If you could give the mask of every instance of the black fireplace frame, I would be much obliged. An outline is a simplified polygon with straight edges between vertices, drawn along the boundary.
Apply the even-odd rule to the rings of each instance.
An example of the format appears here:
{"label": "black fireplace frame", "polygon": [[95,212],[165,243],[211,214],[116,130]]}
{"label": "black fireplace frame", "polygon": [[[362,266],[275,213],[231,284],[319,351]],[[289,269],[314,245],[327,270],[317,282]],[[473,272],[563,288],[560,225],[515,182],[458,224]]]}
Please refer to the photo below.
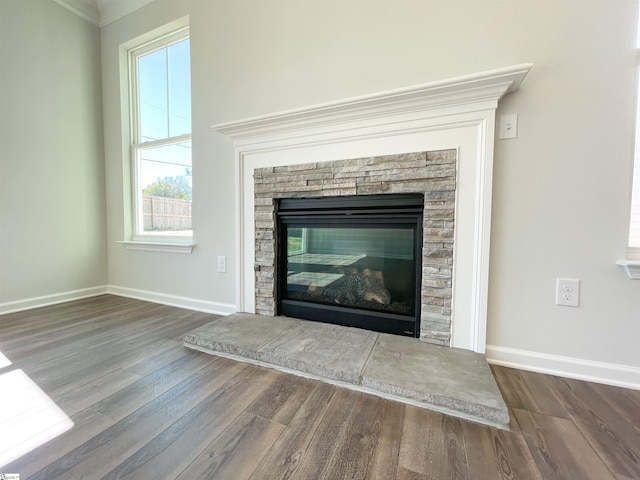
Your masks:
{"label": "black fireplace frame", "polygon": [[[415,337],[420,336],[423,224],[424,194],[408,193],[311,198],[283,198],[276,201],[276,296],[277,314],[309,320],[367,329],[380,332]],[[281,275],[277,273],[286,268],[287,252],[286,235],[282,235],[286,228],[313,227],[335,227],[336,223],[354,228],[383,228],[396,227],[413,229],[414,234],[415,284],[414,315],[403,315],[389,312],[302,301],[283,298],[283,294],[287,289],[287,275]]]}

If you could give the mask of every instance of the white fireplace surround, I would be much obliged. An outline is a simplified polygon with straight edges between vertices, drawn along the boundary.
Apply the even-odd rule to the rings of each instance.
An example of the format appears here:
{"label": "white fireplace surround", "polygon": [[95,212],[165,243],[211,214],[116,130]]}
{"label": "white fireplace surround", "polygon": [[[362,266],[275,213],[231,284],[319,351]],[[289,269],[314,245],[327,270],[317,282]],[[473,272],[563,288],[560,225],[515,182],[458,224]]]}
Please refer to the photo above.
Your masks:
{"label": "white fireplace surround", "polygon": [[240,240],[237,255],[239,259],[237,294],[239,311],[255,313],[254,181],[253,170],[259,168],[425,151],[456,149],[458,153],[454,251],[451,346],[485,353],[486,339],[493,162],[496,111],[499,100],[505,95],[517,90],[531,68],[532,64],[523,64],[411,87],[216,125],[212,128],[232,138],[236,154],[236,180],[239,193],[236,202],[237,231]]}

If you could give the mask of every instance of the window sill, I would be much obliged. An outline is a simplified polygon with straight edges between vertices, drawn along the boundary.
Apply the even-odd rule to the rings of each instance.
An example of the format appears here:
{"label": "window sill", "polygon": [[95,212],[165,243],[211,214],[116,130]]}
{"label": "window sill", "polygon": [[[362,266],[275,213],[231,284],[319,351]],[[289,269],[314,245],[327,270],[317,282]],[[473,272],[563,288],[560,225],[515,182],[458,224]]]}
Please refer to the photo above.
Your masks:
{"label": "window sill", "polygon": [[170,253],[191,254],[195,245],[191,243],[161,242],[128,241],[118,241],[117,243],[123,244],[125,249],[130,250],[159,252]]}
{"label": "window sill", "polygon": [[640,260],[628,260],[618,260],[616,263],[624,268],[630,279],[635,279],[640,280]]}

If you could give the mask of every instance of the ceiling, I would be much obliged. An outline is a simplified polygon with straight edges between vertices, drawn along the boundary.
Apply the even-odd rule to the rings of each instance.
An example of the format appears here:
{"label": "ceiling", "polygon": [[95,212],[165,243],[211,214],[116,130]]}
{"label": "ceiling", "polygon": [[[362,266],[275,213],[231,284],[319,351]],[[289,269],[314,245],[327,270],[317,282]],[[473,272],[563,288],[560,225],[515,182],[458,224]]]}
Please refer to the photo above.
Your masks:
{"label": "ceiling", "polygon": [[77,15],[92,23],[97,26],[101,27],[106,25],[123,16],[128,14],[149,3],[154,0],[54,0]]}

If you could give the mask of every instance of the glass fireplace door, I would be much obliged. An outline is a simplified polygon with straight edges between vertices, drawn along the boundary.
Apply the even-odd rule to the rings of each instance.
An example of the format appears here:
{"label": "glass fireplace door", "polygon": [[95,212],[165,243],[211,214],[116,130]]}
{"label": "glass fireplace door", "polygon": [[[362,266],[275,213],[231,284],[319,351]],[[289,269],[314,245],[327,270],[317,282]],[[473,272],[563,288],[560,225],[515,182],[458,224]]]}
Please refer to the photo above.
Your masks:
{"label": "glass fireplace door", "polygon": [[421,199],[419,213],[396,209],[392,211],[376,208],[313,208],[289,209],[288,203],[279,212],[278,235],[278,281],[279,313],[284,315],[405,335],[416,336],[418,332],[419,295],[421,272],[422,208]]}
{"label": "glass fireplace door", "polygon": [[415,315],[415,247],[414,242],[415,232],[410,228],[368,228],[334,227],[295,227],[286,229],[286,289],[282,298],[379,311],[384,311],[411,316]]}

